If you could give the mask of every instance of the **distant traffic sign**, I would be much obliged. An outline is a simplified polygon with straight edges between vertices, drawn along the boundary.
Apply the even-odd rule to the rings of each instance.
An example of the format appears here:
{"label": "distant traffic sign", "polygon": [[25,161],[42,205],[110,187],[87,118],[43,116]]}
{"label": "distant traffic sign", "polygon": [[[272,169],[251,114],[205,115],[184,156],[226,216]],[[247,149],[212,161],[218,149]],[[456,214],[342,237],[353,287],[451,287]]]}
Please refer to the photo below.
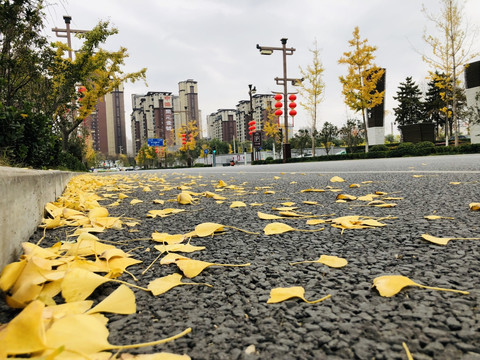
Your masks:
{"label": "distant traffic sign", "polygon": [[163,139],[155,138],[149,138],[147,141],[147,145],[150,146],[164,146],[164,141]]}
{"label": "distant traffic sign", "polygon": [[208,154],[209,152],[209,150],[208,149],[204,149],[204,154]]}

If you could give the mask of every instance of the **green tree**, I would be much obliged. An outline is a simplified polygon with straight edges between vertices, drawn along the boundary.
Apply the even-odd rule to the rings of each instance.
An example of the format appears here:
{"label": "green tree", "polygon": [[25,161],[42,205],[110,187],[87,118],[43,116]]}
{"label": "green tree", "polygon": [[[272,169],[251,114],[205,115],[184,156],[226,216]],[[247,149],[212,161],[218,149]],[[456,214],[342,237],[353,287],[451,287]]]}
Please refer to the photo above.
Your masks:
{"label": "green tree", "polygon": [[300,86],[300,93],[304,101],[300,101],[300,105],[309,113],[311,120],[311,132],[312,154],[315,154],[315,134],[317,130],[318,108],[324,97],[325,85],[323,77],[324,68],[320,59],[320,51],[317,46],[317,42],[315,39],[313,49],[308,49],[312,54],[312,63],[304,69],[300,66],[300,70],[303,80]]}
{"label": "green tree", "polygon": [[437,72],[435,77],[430,79],[427,86],[424,103],[424,108],[426,119],[430,122],[434,123],[436,128],[436,133],[439,137],[439,129],[446,124],[446,114],[441,110],[447,106],[440,93],[441,92],[439,86],[436,85],[436,79],[441,75]]}
{"label": "green tree", "polygon": [[364,131],[362,127],[362,123],[358,120],[352,119],[348,119],[346,124],[338,131],[343,141],[349,152],[353,152],[353,148],[357,146],[361,143],[363,139],[362,134]]}
{"label": "green tree", "polygon": [[335,139],[338,136],[339,130],[336,126],[328,122],[325,122],[323,126],[318,135],[321,142],[325,148],[325,150],[327,154],[328,155]]}
{"label": "green tree", "polygon": [[[128,57],[127,50],[123,47],[115,52],[105,50],[100,47],[110,36],[119,33],[117,29],[109,27],[109,23],[102,21],[90,31],[78,35],[83,41],[83,45],[76,53],[76,58],[72,60],[66,56],[69,49],[64,43],[59,42],[55,44],[57,51],[54,59],[49,68],[49,74],[52,78],[52,84],[49,99],[54,115],[54,125],[61,135],[62,139],[62,147],[65,152],[68,148],[68,142],[70,137],[87,116],[92,113],[99,99],[128,80],[132,82],[145,78],[146,69],[131,73],[123,73],[122,68],[126,57]],[[82,85],[86,90],[83,94],[79,92],[78,84]],[[83,96],[82,101],[76,101],[79,96]]]}
{"label": "green tree", "polygon": [[[366,110],[374,107],[382,103],[384,96],[384,91],[380,92],[377,89],[377,84],[384,74],[385,71],[374,64],[373,62],[375,58],[374,53],[377,47],[368,45],[368,39],[360,40],[359,27],[355,27],[353,34],[353,39],[349,41],[349,45],[353,50],[344,53],[342,57],[338,61],[339,64],[348,64],[348,74],[345,76],[340,76],[340,81],[343,87],[342,93],[345,98],[345,102],[348,107],[355,112],[361,111],[364,129],[367,129],[366,116]],[[365,151],[368,152],[368,135],[365,130]]]}
{"label": "green tree", "polygon": [[[423,60],[433,69],[430,73],[433,80],[436,80],[436,84],[441,90],[441,95],[448,105],[443,110],[446,114],[448,119],[450,110],[451,114],[455,139],[455,146],[458,146],[458,136],[459,130],[457,101],[458,91],[453,91],[459,84],[459,77],[464,70],[466,65],[471,60],[479,55],[479,53],[470,53],[470,49],[474,42],[474,38],[469,39],[470,35],[467,28],[463,23],[463,4],[459,4],[457,0],[441,0],[442,6],[439,14],[429,14],[425,8],[422,9],[428,20],[432,22],[437,31],[436,35],[424,33],[424,40],[431,48],[433,52],[429,55],[423,54]],[[442,72],[445,76],[440,79],[434,75],[436,71]],[[448,145],[448,136],[447,132],[448,126],[446,126],[446,145]]]}
{"label": "green tree", "polygon": [[405,82],[400,84],[397,94],[397,96],[392,97],[399,102],[397,107],[393,109],[396,117],[396,123],[400,126],[423,122],[424,118],[424,106],[422,102],[422,92],[412,79],[411,77],[407,77]]}
{"label": "green tree", "polygon": [[311,136],[308,129],[300,129],[291,139],[291,145],[293,148],[300,149],[300,152],[303,157],[303,152],[306,147],[310,145],[311,140]]}

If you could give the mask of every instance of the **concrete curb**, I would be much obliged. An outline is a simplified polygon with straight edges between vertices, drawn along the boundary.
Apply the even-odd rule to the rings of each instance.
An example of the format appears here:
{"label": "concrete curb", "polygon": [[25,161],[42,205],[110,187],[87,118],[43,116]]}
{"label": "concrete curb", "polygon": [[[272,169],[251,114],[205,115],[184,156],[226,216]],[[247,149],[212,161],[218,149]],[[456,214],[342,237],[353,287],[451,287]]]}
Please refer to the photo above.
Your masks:
{"label": "concrete curb", "polygon": [[0,167],[0,271],[9,263],[17,260],[22,253],[21,248],[21,243],[28,240],[40,223],[43,216],[44,207],[46,203],[57,199],[63,192],[69,180],[77,174],[71,172],[34,170],[5,167]]}

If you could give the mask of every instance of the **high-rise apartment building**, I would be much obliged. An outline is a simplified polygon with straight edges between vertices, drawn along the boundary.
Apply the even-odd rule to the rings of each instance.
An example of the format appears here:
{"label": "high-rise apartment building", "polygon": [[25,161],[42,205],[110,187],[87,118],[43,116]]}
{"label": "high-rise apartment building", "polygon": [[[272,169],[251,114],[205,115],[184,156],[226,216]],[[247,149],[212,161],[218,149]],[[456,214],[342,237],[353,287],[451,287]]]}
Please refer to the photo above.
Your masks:
{"label": "high-rise apartment building", "polygon": [[201,113],[198,107],[198,103],[197,82],[190,79],[179,83],[179,95],[174,95],[170,92],[149,92],[144,95],[132,94],[132,101],[131,125],[132,141],[132,150],[135,155],[142,146],[150,138],[159,138],[164,140],[164,142],[170,149],[181,146],[180,129],[192,120],[198,128],[200,135],[202,130],[201,121]]}
{"label": "high-rise apartment building", "polygon": [[95,111],[85,119],[85,124],[91,135],[94,150],[110,156],[121,154],[125,154],[127,150],[126,143],[125,114],[123,85],[113,91],[107,94],[101,99],[97,103]]}
{"label": "high-rise apartment building", "polygon": [[207,122],[209,137],[212,138],[218,139],[221,141],[230,142],[237,138],[236,113],[236,109],[220,109],[215,113],[213,113],[207,116]]}
{"label": "high-rise apartment building", "polygon": [[[479,116],[480,114],[480,61],[469,63],[465,70],[465,82],[466,92],[467,106],[477,109]],[[480,124],[474,123],[469,126],[471,141],[472,144],[480,143]]]}
{"label": "high-rise apartment building", "polygon": [[144,143],[150,138],[159,138],[164,139],[164,144],[170,146],[174,146],[174,136],[173,97],[171,92],[149,92],[143,95],[132,94],[132,109],[131,120],[132,148],[135,155]]}

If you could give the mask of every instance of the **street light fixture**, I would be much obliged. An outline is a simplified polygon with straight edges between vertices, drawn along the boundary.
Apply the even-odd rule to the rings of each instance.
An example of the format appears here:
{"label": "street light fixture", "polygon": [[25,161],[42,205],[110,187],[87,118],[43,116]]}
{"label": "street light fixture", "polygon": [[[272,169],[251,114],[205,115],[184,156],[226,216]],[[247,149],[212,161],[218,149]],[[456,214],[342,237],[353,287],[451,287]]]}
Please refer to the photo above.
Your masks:
{"label": "street light fixture", "polygon": [[271,55],[275,51],[282,51],[283,55],[283,77],[281,78],[276,77],[275,80],[278,85],[283,85],[283,98],[285,99],[284,104],[284,117],[285,137],[285,141],[283,144],[283,161],[286,162],[287,158],[291,157],[290,145],[288,141],[288,104],[286,100],[288,96],[287,84],[289,81],[294,85],[298,85],[303,79],[288,78],[287,75],[286,55],[292,55],[296,49],[294,48],[286,48],[287,38],[281,38],[282,47],[271,47],[261,46],[257,44],[255,48],[259,49],[261,55]]}

